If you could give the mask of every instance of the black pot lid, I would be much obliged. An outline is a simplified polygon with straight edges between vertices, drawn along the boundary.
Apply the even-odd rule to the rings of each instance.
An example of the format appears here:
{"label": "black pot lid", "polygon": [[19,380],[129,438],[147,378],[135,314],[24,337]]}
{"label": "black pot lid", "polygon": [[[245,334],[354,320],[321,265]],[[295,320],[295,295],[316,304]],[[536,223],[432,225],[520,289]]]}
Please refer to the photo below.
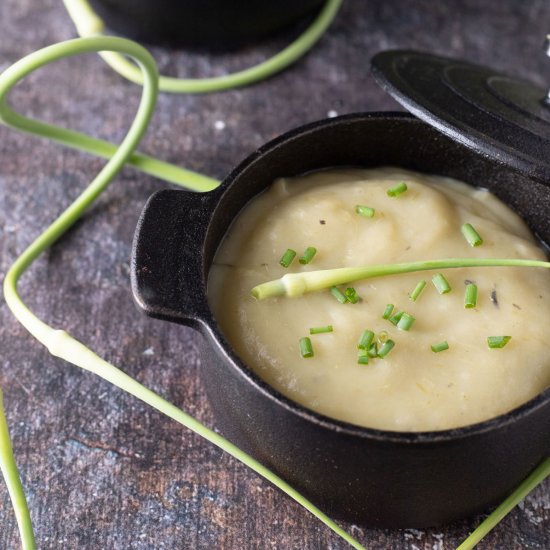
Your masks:
{"label": "black pot lid", "polygon": [[392,50],[377,54],[372,60],[372,72],[377,82],[409,111],[455,140],[514,168],[531,177],[550,185],[550,103],[546,103],[547,95],[546,90],[528,81],[496,72],[490,68],[430,54],[404,50]]}

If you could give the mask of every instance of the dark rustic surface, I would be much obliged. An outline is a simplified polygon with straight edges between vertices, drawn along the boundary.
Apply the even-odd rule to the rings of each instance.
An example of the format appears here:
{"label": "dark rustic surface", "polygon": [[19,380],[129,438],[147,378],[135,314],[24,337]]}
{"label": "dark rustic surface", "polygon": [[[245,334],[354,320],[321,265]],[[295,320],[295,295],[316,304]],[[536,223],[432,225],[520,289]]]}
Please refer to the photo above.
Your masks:
{"label": "dark rustic surface", "polygon": [[[26,490],[40,548],[128,549],[225,548],[344,549],[348,546],[288,498],[211,445],[100,380],[48,355],[14,320],[3,302],[0,306],[0,378],[19,467]],[[368,73],[369,57],[379,50],[392,47],[411,47],[460,56],[534,79],[541,84],[550,83],[550,62],[540,52],[541,41],[549,29],[550,6],[546,0],[446,2],[383,0],[347,0],[333,27],[308,56],[278,77],[246,89],[207,96],[161,96],[153,122],[141,150],[220,178],[257,146],[295,125],[326,117],[328,113],[394,109],[397,105],[379,90]],[[211,426],[215,425],[199,378],[200,360],[194,331],[141,317],[133,306],[129,286],[129,254],[135,222],[148,195],[163,184],[128,168],[71,232],[38,261],[21,283],[22,295],[41,317],[86,342],[101,355]],[[0,273],[2,277],[19,252],[63,209],[101,166],[103,162],[0,127]],[[138,102],[138,89],[117,76],[94,55],[60,63],[30,77],[13,96],[13,103],[25,112],[116,141],[122,138]],[[0,70],[36,48],[76,36],[60,0],[2,0],[0,7]],[[486,539],[479,548],[550,548],[550,483],[543,484]],[[483,519],[479,517],[439,529],[390,531],[346,526],[367,548],[436,549],[453,548]],[[219,74],[252,64],[285,44],[283,38],[229,55],[208,56],[154,49],[162,71],[187,76]],[[17,531],[4,485],[0,485],[0,549],[18,548]]]}

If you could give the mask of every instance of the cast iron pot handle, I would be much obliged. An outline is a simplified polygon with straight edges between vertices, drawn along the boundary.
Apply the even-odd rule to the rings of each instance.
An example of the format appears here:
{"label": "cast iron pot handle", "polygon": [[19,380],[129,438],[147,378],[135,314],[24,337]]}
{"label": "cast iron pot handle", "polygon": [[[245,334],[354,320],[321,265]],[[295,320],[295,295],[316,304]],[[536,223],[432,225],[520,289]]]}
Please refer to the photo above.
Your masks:
{"label": "cast iron pot handle", "polygon": [[131,279],[134,298],[139,308],[152,317],[193,326],[200,325],[208,308],[206,298],[206,276],[204,268],[204,245],[206,233],[216,197],[216,192],[199,193],[177,190],[163,190],[152,195],[146,204],[140,217],[135,233],[132,254]]}

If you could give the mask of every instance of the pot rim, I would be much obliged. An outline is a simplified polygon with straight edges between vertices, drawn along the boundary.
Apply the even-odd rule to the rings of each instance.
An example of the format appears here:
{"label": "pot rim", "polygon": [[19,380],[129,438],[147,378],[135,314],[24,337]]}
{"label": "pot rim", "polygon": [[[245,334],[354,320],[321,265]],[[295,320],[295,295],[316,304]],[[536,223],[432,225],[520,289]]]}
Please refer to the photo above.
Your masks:
{"label": "pot rim", "polygon": [[[550,386],[526,402],[501,415],[476,423],[449,429],[433,431],[395,431],[364,427],[330,417],[306,407],[292,400],[268,384],[241,359],[226,339],[212,311],[205,294],[206,314],[200,321],[201,332],[209,332],[210,340],[229,361],[231,368],[270,401],[302,419],[322,427],[345,435],[387,443],[391,442],[405,445],[416,444],[432,444],[457,441],[462,439],[479,436],[492,431],[510,426],[545,407],[550,407]],[[223,181],[221,186],[210,193],[214,201],[214,209],[211,214],[208,227],[216,216],[224,195],[242,173],[266,154],[295,139],[322,129],[344,123],[361,122],[368,120],[402,120],[436,129],[409,113],[397,111],[376,111],[352,113],[328,119],[323,119],[294,128],[267,142],[247,157],[233,169]],[[498,167],[504,166],[495,159],[490,159],[462,143],[455,142],[460,146],[473,151]],[[211,266],[203,265],[206,281]],[[517,172],[514,168],[504,165],[508,169]],[[518,172],[522,177],[533,179]],[[451,139],[443,134],[442,138]]]}

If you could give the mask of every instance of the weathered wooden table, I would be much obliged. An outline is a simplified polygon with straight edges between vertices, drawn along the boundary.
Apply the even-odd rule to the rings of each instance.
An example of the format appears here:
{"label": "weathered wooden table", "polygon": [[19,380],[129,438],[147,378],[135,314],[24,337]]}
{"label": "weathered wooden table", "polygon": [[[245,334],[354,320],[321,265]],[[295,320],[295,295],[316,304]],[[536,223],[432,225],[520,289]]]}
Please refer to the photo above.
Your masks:
{"label": "weathered wooden table", "polygon": [[[26,490],[40,548],[126,549],[197,548],[255,549],[271,547],[289,549],[347,548],[346,544],[285,496],[214,447],[106,383],[52,357],[25,332],[2,303],[0,307],[0,377],[17,459]],[[526,76],[544,85],[550,82],[550,62],[539,52],[543,36],[549,31],[550,5],[545,0],[448,2],[380,0],[347,0],[334,25],[308,56],[281,75],[250,88],[213,95],[160,97],[154,120],[140,150],[219,178],[256,147],[294,126],[338,113],[395,109],[399,107],[380,90],[369,75],[369,59],[379,49],[409,47],[459,56]],[[144,318],[134,308],[129,286],[129,255],[135,223],[147,196],[164,184],[128,168],[69,234],[38,261],[21,283],[22,295],[44,320],[69,331],[116,365],[209,425],[215,426],[199,377],[201,360],[197,352],[197,335],[191,330]],[[3,276],[15,256],[70,202],[104,162],[0,127],[0,272]],[[122,139],[139,99],[139,89],[120,78],[94,55],[59,63],[29,77],[12,96],[14,104],[24,112],[115,141]],[[39,47],[76,36],[60,0],[2,0],[0,7],[0,69]],[[479,546],[483,548],[550,548],[550,483],[542,485]],[[208,55],[153,49],[162,72],[187,76],[219,74],[251,65],[284,45],[290,36],[285,36],[229,55]],[[369,548],[432,549],[455,547],[482,519],[478,517],[440,529],[391,531],[345,526]],[[0,549],[16,548],[20,542],[4,485],[0,485]]]}

